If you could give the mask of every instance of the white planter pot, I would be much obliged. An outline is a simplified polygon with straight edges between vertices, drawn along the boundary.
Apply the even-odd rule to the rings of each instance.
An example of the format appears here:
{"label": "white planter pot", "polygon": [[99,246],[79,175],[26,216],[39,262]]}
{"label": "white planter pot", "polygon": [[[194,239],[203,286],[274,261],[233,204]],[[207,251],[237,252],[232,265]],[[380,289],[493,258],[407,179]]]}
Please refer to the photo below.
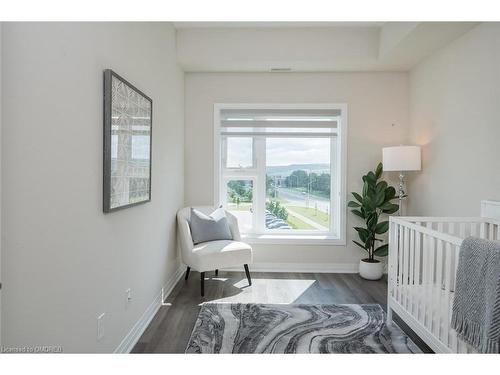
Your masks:
{"label": "white planter pot", "polygon": [[383,273],[383,263],[379,261],[377,261],[374,263],[368,262],[363,259],[364,260],[360,260],[359,267],[359,273],[362,278],[369,280],[378,280],[382,277]]}

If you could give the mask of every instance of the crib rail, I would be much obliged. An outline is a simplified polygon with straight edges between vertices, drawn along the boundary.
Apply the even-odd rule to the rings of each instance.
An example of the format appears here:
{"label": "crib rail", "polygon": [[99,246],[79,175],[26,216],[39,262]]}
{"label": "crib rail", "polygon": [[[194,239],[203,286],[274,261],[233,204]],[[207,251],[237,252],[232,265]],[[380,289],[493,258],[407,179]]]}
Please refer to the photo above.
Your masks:
{"label": "crib rail", "polygon": [[398,217],[393,220],[402,220],[406,222],[415,223],[437,231],[440,233],[444,233],[464,239],[465,237],[472,236],[493,240],[500,240],[500,221],[492,219],[479,217],[405,217]]}
{"label": "crib rail", "polygon": [[463,239],[469,235],[492,239],[499,239],[500,231],[500,222],[483,218],[439,218],[417,217],[390,217],[388,273],[388,323],[390,323],[393,309],[435,352],[468,352],[472,351],[457,336],[450,326],[459,249]]}

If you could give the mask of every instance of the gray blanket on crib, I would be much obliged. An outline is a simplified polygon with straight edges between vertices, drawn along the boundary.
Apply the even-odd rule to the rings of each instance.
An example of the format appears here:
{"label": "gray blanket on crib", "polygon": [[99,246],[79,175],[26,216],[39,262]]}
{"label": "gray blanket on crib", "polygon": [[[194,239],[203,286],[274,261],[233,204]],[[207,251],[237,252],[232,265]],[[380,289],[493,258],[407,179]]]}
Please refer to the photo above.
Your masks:
{"label": "gray blanket on crib", "polygon": [[482,353],[500,353],[500,242],[468,237],[463,242],[460,249],[456,281],[455,296],[453,306],[451,326],[457,331],[460,338]]}

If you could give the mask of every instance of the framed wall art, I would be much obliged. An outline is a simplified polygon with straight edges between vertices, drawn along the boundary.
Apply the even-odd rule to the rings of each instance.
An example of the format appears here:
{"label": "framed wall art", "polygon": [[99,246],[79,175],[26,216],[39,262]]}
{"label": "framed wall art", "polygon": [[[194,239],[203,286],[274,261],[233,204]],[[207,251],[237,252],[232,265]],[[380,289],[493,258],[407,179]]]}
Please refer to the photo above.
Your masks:
{"label": "framed wall art", "polygon": [[151,201],[152,131],[152,99],[146,95],[130,83],[110,69],[106,69],[104,73],[104,148],[103,199],[103,211],[107,213]]}

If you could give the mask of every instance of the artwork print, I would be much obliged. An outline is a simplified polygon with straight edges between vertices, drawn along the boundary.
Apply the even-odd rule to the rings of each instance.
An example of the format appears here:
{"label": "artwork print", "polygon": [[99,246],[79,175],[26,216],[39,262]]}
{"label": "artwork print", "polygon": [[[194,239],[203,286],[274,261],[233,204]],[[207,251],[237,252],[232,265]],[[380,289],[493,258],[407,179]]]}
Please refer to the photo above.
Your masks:
{"label": "artwork print", "polygon": [[104,153],[103,212],[110,212],[151,201],[151,153],[152,131],[152,100],[138,89],[110,69],[104,71]]}

